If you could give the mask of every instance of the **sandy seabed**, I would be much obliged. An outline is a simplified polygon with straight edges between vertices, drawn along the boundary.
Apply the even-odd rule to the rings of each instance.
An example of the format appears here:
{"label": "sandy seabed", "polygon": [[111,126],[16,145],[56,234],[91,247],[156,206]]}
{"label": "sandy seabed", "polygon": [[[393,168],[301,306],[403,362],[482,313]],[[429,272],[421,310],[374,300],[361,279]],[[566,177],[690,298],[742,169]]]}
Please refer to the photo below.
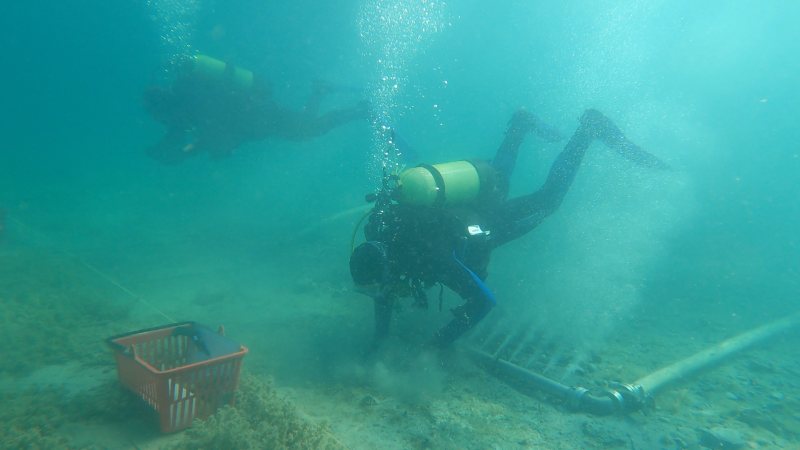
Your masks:
{"label": "sandy seabed", "polygon": [[[471,363],[460,349],[430,355],[402,337],[409,328],[397,327],[396,337],[377,353],[365,354],[363,344],[369,331],[370,311],[344,284],[314,272],[290,281],[263,280],[245,284],[243,271],[189,267],[166,276],[143,272],[137,275],[148,282],[126,293],[74,256],[7,244],[0,249],[0,312],[2,316],[2,396],[0,448],[99,448],[110,449],[213,448],[486,449],[579,449],[797,448],[800,443],[800,364],[790,356],[797,345],[797,332],[784,335],[713,370],[666,390],[646,409],[621,416],[599,417],[576,412],[548,396],[514,389]],[[154,412],[118,384],[113,358],[103,339],[110,335],[166,323],[165,313],[212,324],[224,322],[229,334],[249,346],[236,407],[223,408],[217,414],[183,432],[166,435],[159,433]],[[758,324],[732,320],[714,309],[696,311],[689,305],[677,305],[667,311],[638,307],[629,326],[618,328],[600,348],[595,348],[570,381],[595,389],[612,380],[628,382]],[[487,331],[478,330],[460,346],[479,346]],[[400,317],[417,314],[407,310]]]}

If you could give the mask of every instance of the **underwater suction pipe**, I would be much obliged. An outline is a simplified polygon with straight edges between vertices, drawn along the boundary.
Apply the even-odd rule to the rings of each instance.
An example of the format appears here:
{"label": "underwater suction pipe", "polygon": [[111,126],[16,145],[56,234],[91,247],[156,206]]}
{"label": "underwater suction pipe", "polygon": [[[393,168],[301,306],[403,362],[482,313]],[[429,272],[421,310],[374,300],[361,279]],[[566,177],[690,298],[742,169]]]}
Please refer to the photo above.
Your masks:
{"label": "underwater suction pipe", "polygon": [[759,327],[724,341],[713,347],[695,354],[676,363],[658,370],[634,382],[634,386],[641,390],[646,396],[652,396],[667,386],[682,379],[690,376],[705,368],[716,364],[737,353],[745,350],[761,342],[786,331],[800,324],[800,312]]}
{"label": "underwater suction pipe", "polygon": [[680,381],[721,362],[730,357],[755,345],[797,326],[800,322],[800,312],[746,332],[643,377],[631,384],[610,383],[611,388],[597,393],[592,392],[582,387],[570,387],[477,349],[467,348],[469,356],[478,364],[487,368],[504,377],[511,384],[524,388],[533,388],[563,399],[576,410],[601,415],[630,412],[640,408],[651,400],[654,395],[669,385]]}
{"label": "underwater suction pipe", "polygon": [[638,402],[638,395],[632,398],[632,402],[627,400],[634,391],[626,385],[621,391],[611,390],[598,394],[592,393],[586,388],[568,386],[549,378],[493,356],[483,351],[471,348],[467,348],[468,355],[478,364],[501,376],[507,383],[526,390],[533,388],[564,400],[574,409],[600,415],[606,415],[632,409],[628,404]]}

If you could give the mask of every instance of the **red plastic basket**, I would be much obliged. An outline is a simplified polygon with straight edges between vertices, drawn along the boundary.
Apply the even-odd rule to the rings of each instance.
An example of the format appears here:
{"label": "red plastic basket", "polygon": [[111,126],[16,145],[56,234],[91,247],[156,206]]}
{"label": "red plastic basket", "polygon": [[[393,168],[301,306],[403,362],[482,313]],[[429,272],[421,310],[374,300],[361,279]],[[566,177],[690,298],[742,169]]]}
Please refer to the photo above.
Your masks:
{"label": "red plastic basket", "polygon": [[197,344],[193,342],[192,333],[200,327],[203,331],[208,329],[193,322],[184,322],[132,332],[107,338],[107,342],[114,352],[120,382],[143,399],[159,413],[161,432],[171,432],[190,427],[194,419],[205,419],[225,404],[233,404],[238,383],[242,360],[248,349],[217,333],[204,333],[204,340],[212,339],[217,348],[235,346],[238,350],[228,351],[224,354],[206,353],[205,358],[197,358]]}

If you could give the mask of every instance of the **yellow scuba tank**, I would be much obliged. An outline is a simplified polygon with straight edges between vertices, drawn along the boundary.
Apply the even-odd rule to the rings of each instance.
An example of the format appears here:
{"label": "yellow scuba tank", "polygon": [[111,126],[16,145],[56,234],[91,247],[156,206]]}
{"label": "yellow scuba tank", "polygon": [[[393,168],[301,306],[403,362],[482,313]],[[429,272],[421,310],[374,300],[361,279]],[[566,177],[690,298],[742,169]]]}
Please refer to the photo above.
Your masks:
{"label": "yellow scuba tank", "polygon": [[202,54],[198,54],[190,57],[191,70],[196,74],[212,79],[231,82],[234,85],[242,89],[249,89],[253,87],[254,79],[254,73],[248,70]]}
{"label": "yellow scuba tank", "polygon": [[395,199],[400,203],[421,206],[446,206],[469,203],[486,193],[492,187],[493,175],[493,169],[485,163],[463,160],[431,165],[422,165],[403,171],[398,177]]}

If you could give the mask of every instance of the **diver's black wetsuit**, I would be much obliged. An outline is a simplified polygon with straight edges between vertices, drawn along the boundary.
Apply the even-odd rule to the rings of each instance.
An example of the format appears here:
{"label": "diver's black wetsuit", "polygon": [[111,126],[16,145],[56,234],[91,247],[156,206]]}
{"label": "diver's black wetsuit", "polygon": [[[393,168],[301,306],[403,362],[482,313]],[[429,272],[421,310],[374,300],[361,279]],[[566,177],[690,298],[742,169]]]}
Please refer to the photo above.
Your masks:
{"label": "diver's black wetsuit", "polygon": [[[422,287],[442,283],[460,295],[466,302],[453,310],[454,318],[434,335],[433,345],[446,346],[480,321],[497,302],[485,283],[491,250],[527,233],[558,208],[573,182],[586,150],[595,138],[641,165],[665,169],[665,164],[629,141],[612,122],[596,110],[587,110],[581,118],[580,125],[553,164],[546,181],[540,189],[527,195],[507,200],[510,177],[514,169],[519,148],[529,131],[548,141],[560,140],[558,134],[525,111],[518,111],[511,120],[503,141],[490,164],[495,172],[495,185],[492,193],[478,203],[463,207],[431,207],[409,206],[393,203],[374,213],[365,229],[366,240],[383,243],[389,265],[383,282],[411,286],[411,291],[422,292]],[[375,298],[376,337],[381,338],[387,334],[395,295],[388,294]]]}

